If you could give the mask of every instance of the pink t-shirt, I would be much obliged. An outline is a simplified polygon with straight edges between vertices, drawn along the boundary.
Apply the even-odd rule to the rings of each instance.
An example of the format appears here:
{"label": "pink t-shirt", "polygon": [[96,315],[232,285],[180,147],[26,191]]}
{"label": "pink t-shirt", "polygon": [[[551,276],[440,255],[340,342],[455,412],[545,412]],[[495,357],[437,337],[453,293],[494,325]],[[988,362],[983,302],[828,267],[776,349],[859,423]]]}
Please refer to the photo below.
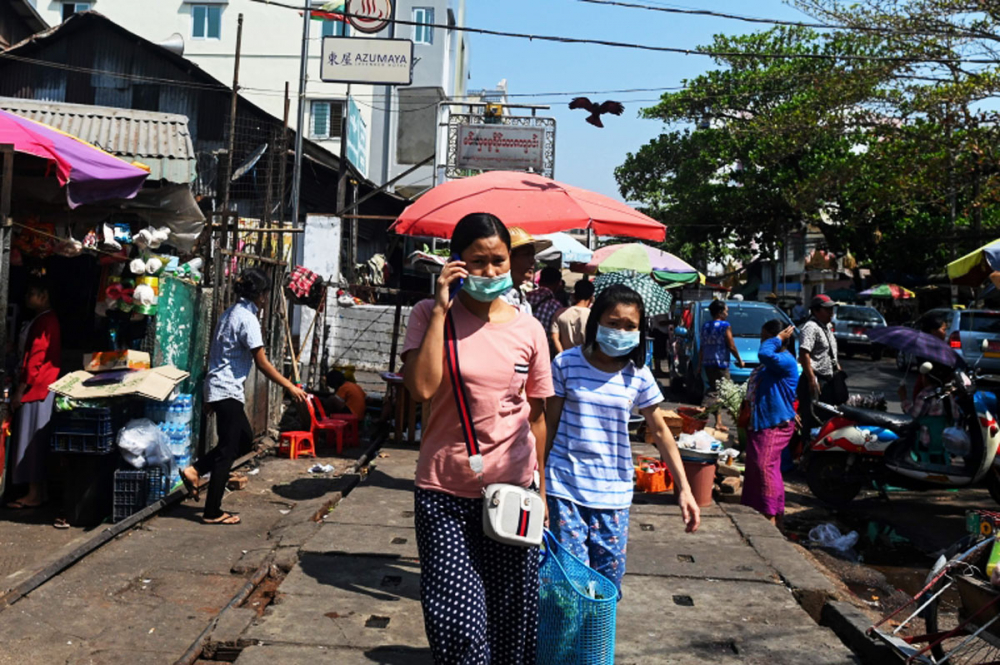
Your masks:
{"label": "pink t-shirt", "polygon": [[[469,312],[457,298],[451,308],[457,334],[459,364],[469,397],[469,404],[484,461],[484,474],[481,482],[472,471],[452,388],[451,377],[443,355],[444,374],[432,401],[432,408],[423,433],[415,481],[417,487],[469,498],[480,498],[484,484],[505,483],[527,487],[531,482],[536,463],[535,441],[530,431],[528,398],[548,398],[554,394],[547,341],[542,327],[534,317],[518,315],[502,325],[485,322]],[[410,316],[402,354],[417,350],[422,342],[434,304],[432,300],[424,300],[415,306]]]}

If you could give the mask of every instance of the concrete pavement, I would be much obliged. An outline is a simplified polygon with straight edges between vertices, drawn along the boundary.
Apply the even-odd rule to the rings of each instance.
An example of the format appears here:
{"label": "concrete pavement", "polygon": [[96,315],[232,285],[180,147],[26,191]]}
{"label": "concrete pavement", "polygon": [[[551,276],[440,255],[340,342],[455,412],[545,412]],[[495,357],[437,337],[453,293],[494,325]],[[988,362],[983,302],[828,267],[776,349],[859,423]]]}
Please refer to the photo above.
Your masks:
{"label": "concrete pavement", "polygon": [[[694,535],[683,534],[679,511],[662,496],[639,496],[633,508],[629,550],[629,571],[623,582],[623,599],[618,607],[616,662],[622,665],[718,663],[728,664],[799,663],[808,658],[812,665],[858,662],[833,633],[817,624],[798,601],[820,603],[810,609],[816,613],[830,592],[829,583],[763,518],[740,507],[714,505],[704,509],[702,528]],[[300,560],[280,586],[274,603],[243,635],[242,643],[251,644],[236,661],[238,665],[294,665],[319,663],[405,665],[431,663],[419,601],[419,564],[414,533],[412,497],[416,450],[388,447],[366,480],[328,514],[319,530],[300,547]]]}

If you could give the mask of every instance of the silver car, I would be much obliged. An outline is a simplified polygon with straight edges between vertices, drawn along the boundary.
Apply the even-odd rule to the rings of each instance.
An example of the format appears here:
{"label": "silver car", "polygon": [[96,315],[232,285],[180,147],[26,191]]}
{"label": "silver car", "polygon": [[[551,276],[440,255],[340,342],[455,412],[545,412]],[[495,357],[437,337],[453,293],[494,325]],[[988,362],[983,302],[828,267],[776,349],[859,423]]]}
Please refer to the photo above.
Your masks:
{"label": "silver car", "polygon": [[[913,327],[919,330],[923,330],[927,321],[936,316],[941,317],[946,323],[946,342],[971,366],[978,364],[979,369],[995,374],[1000,373],[1000,311],[986,310],[954,310],[941,308],[928,311],[914,322]],[[901,369],[908,367],[914,359],[899,353],[897,357],[897,366]],[[983,351],[982,342],[987,340],[987,349]]]}
{"label": "silver car", "polygon": [[882,357],[883,349],[880,345],[872,343],[867,335],[869,329],[879,327],[885,327],[886,323],[880,312],[871,307],[852,305],[838,305],[835,310],[832,322],[839,352],[849,357],[857,353],[869,354],[873,360],[878,360]]}

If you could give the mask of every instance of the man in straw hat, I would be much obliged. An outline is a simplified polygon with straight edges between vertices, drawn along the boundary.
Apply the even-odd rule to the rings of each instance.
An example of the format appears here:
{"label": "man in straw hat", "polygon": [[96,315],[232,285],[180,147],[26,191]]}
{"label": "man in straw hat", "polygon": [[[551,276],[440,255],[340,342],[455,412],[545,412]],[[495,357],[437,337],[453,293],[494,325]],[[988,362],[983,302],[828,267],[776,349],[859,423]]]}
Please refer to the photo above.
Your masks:
{"label": "man in straw hat", "polygon": [[535,270],[535,255],[552,246],[552,241],[544,239],[536,239],[520,227],[511,227],[509,231],[511,238],[511,275],[514,287],[501,297],[509,304],[517,308],[523,313],[532,314],[532,308],[525,296],[522,286],[532,286]]}

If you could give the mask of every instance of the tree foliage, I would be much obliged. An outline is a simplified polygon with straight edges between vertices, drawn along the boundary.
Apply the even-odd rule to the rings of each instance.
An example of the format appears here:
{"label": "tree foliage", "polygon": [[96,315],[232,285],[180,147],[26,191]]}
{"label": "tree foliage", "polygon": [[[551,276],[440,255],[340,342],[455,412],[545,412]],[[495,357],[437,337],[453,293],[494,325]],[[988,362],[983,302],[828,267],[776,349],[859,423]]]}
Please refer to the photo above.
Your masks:
{"label": "tree foliage", "polygon": [[[773,250],[808,223],[821,227],[832,250],[850,248],[857,257],[880,269],[916,272],[940,271],[942,263],[998,225],[992,210],[1000,194],[995,117],[981,102],[995,93],[996,65],[958,62],[963,59],[988,59],[1000,40],[984,37],[997,18],[974,20],[944,13],[955,0],[879,0],[861,5],[842,5],[834,0],[804,0],[798,4],[818,18],[849,28],[822,32],[787,26],[743,36],[716,36],[708,50],[732,55],[716,57],[717,68],[686,83],[685,90],[664,95],[659,104],[643,111],[644,117],[666,123],[665,132],[625,160],[616,172],[622,194],[671,227],[667,246],[695,260],[711,260],[735,253],[743,258]],[[922,21],[899,19],[899,5],[920,5]],[[876,17],[867,12],[872,6],[883,12]]]}

